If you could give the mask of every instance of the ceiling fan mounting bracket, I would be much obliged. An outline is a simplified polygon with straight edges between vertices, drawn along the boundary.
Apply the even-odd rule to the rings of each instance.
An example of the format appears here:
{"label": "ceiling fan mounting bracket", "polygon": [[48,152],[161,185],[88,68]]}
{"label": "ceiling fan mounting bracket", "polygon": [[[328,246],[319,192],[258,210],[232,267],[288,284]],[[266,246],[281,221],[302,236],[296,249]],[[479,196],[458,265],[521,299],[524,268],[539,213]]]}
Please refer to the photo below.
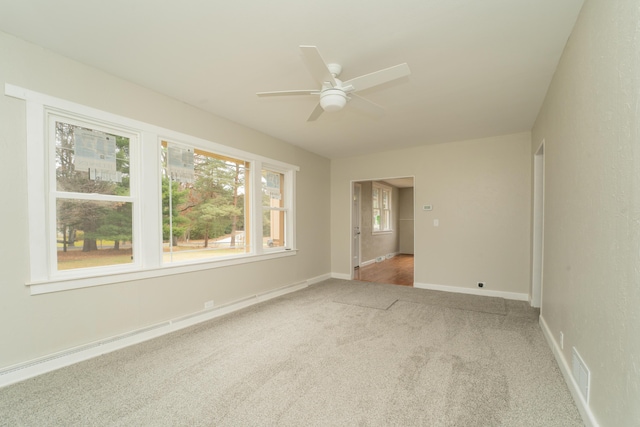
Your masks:
{"label": "ceiling fan mounting bracket", "polygon": [[342,70],[341,64],[331,63],[326,65],[329,71],[333,76],[334,78],[339,76]]}

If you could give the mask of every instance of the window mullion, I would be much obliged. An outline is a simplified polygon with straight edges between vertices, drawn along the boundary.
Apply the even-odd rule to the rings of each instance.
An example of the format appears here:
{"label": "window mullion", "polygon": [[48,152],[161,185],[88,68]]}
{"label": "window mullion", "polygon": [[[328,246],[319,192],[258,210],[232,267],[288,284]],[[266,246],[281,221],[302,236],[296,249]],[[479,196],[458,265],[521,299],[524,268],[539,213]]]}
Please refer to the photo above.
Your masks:
{"label": "window mullion", "polygon": [[260,160],[253,161],[253,176],[251,194],[252,207],[250,216],[251,236],[251,249],[253,253],[258,254],[263,253],[263,214],[262,191],[262,171],[263,165]]}
{"label": "window mullion", "polygon": [[[136,176],[135,191],[139,191],[139,206],[134,212],[134,235],[140,239],[137,245],[139,251],[138,255],[144,268],[155,268],[161,266],[162,260],[162,195],[160,165],[160,140],[157,134],[150,132],[141,132],[138,148],[139,155],[136,164],[140,173]],[[150,159],[142,163],[142,159]]]}

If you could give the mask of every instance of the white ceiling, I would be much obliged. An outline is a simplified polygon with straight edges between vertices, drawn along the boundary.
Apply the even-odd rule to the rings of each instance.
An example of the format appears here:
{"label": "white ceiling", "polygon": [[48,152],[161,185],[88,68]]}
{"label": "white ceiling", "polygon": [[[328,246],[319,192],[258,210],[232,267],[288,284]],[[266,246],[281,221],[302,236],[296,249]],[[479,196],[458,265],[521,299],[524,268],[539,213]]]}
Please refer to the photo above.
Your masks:
{"label": "white ceiling", "polygon": [[[322,155],[334,158],[411,146],[507,134],[531,129],[565,44],[584,0],[327,0],[315,2],[296,0],[251,1],[247,0],[0,0],[0,29],[54,51]],[[343,65],[342,81],[407,61],[413,73],[409,77],[358,93],[388,110],[383,117],[374,120],[348,107],[336,113],[325,113],[315,122],[305,121],[318,101],[312,97],[257,98],[256,91],[318,88],[301,58],[299,44],[316,45],[326,61]]]}

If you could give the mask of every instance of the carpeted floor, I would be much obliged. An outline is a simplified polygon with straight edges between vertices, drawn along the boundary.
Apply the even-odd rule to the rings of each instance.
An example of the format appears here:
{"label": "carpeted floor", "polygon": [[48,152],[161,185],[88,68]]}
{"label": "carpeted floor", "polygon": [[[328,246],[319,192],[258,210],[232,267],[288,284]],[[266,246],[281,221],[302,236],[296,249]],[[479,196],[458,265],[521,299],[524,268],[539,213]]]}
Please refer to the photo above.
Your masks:
{"label": "carpeted floor", "polygon": [[582,426],[581,419],[538,325],[537,314],[527,303],[385,285],[332,279],[299,291],[184,330],[0,389],[0,426],[408,426]]}

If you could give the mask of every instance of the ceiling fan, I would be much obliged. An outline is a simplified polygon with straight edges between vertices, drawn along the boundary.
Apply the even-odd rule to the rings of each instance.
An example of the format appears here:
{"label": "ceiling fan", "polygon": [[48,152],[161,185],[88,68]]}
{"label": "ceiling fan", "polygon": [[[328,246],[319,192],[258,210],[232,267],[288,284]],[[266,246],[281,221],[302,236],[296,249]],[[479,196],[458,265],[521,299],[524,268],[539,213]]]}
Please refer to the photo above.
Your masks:
{"label": "ceiling fan", "polygon": [[340,110],[346,105],[347,101],[354,107],[367,114],[378,117],[384,113],[384,108],[354,93],[355,92],[383,84],[400,78],[410,74],[409,66],[405,63],[354,78],[343,82],[337,78],[343,69],[339,64],[325,62],[316,47],[301,45],[300,48],[307,67],[314,79],[321,85],[321,89],[260,92],[256,93],[259,97],[274,96],[308,95],[319,96],[319,103],[306,121],[315,121],[324,111],[331,112]]}

